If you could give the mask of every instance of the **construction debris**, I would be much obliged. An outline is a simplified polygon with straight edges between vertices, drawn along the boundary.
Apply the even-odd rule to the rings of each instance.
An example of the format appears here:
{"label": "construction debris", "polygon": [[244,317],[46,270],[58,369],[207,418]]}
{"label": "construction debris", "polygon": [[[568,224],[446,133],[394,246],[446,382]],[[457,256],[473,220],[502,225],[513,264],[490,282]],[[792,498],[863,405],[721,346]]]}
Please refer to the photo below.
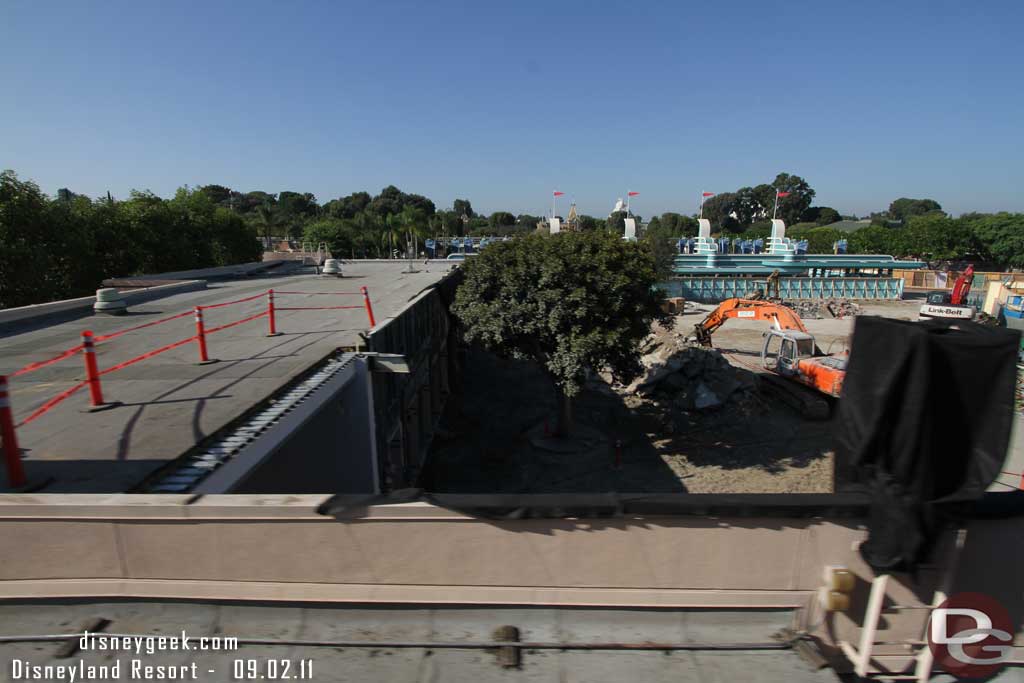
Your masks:
{"label": "construction debris", "polygon": [[786,306],[794,310],[804,319],[836,318],[840,319],[860,315],[861,307],[857,304],[847,299],[838,299],[830,298],[823,300],[794,300],[781,302]]}
{"label": "construction debris", "polygon": [[621,390],[625,393],[634,394],[647,398],[669,399],[677,409],[685,411],[704,411],[720,408],[730,403],[738,402],[757,385],[754,373],[735,369],[718,350],[689,345],[677,337],[674,341],[668,340],[649,344],[641,360],[645,373]]}

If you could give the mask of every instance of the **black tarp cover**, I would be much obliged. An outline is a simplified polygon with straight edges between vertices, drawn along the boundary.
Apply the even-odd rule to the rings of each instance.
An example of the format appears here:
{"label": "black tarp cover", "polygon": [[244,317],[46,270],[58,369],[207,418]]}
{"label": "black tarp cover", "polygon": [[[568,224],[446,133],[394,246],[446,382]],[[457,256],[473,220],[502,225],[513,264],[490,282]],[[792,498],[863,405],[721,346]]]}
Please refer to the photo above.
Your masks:
{"label": "black tarp cover", "polygon": [[1014,412],[1014,393],[1020,332],[959,321],[954,324],[943,321],[911,322],[864,315],[856,319],[848,367],[839,404],[836,457],[855,468],[858,478],[870,486],[872,498],[868,540],[860,547],[864,557],[875,569],[910,569],[926,555],[937,531],[939,504],[977,500],[998,476],[1006,456]]}

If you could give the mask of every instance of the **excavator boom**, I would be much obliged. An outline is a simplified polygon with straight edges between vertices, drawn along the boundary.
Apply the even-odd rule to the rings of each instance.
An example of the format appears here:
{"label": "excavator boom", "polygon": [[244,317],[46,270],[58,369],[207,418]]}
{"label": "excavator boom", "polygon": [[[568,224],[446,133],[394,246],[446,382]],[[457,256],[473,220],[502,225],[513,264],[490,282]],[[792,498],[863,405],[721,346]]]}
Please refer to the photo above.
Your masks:
{"label": "excavator boom", "polygon": [[808,332],[800,318],[791,308],[768,301],[750,299],[732,298],[724,301],[701,322],[695,326],[695,335],[699,343],[704,346],[711,346],[711,336],[728,318],[740,318],[771,321],[777,329],[787,329]]}

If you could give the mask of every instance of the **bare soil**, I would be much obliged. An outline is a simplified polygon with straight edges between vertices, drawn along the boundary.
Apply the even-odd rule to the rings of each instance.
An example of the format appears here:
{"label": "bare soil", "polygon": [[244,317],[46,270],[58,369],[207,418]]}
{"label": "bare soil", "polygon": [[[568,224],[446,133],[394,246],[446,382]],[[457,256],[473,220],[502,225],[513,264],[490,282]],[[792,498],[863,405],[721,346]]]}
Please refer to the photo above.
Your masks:
{"label": "bare soil", "polygon": [[[440,434],[435,438],[421,484],[431,491],[468,493],[637,492],[751,493],[828,492],[833,490],[832,422],[807,420],[756,386],[741,399],[712,410],[683,410],[663,395],[644,397],[596,380],[574,400],[576,422],[586,426],[589,441],[576,453],[554,453],[534,446],[546,425],[552,430],[557,412],[553,388],[543,371],[529,363],[501,359],[477,348],[469,351],[464,392],[449,403]],[[756,374],[764,324],[732,320],[715,335],[714,342],[740,373]],[[840,350],[853,321],[828,319],[807,322],[824,348],[831,345]],[[687,336],[709,306],[677,316],[674,330],[654,329],[656,337]],[[881,306],[889,314],[905,312]]]}

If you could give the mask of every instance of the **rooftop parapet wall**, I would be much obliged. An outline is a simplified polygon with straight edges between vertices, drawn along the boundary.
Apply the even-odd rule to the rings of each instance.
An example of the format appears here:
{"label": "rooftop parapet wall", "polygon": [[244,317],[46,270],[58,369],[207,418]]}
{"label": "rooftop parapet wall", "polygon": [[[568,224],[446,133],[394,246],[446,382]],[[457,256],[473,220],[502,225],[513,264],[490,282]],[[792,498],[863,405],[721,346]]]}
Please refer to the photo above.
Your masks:
{"label": "rooftop parapet wall", "polygon": [[[566,509],[589,507],[599,513],[565,518],[479,518],[455,510],[482,500],[494,510],[537,502],[542,510],[554,504],[551,496],[451,496],[449,508],[423,502],[365,505],[354,499],[332,507],[327,496],[280,496],[0,495],[0,541],[11,550],[0,565],[0,599],[126,598],[411,604],[516,605],[689,608],[791,608],[805,620],[819,614],[813,605],[826,565],[844,565],[857,577],[849,612],[829,614],[818,634],[827,650],[840,639],[857,642],[869,583],[876,576],[857,555],[856,545],[866,537],[862,517],[842,515],[864,507],[856,496],[673,495],[659,496],[557,496]],[[1005,551],[1024,530],[1024,520],[1018,518],[969,522],[952,591],[984,591],[1003,603],[1020,625],[1023,553]],[[946,552],[956,534],[952,529],[943,538],[933,566],[923,567],[914,583],[907,575],[891,575],[886,605],[926,605],[951,565]],[[919,640],[927,611],[889,609],[878,640]],[[879,657],[907,658],[899,645],[876,647]],[[689,510],[689,515],[658,512],[658,506]],[[738,513],[706,516],[705,512],[731,509]],[[619,514],[599,514],[618,503]],[[632,505],[648,506],[649,512],[629,511]],[[800,511],[802,498],[813,502]],[[338,508],[331,516],[317,511]]]}
{"label": "rooftop parapet wall", "polygon": [[[10,331],[18,324],[43,321],[60,316],[89,315],[93,314],[93,305],[96,301],[95,295],[91,296],[14,308],[0,309],[0,332]],[[138,304],[177,294],[202,290],[208,286],[204,280],[188,280],[179,282],[135,289],[121,293],[127,305]]]}

